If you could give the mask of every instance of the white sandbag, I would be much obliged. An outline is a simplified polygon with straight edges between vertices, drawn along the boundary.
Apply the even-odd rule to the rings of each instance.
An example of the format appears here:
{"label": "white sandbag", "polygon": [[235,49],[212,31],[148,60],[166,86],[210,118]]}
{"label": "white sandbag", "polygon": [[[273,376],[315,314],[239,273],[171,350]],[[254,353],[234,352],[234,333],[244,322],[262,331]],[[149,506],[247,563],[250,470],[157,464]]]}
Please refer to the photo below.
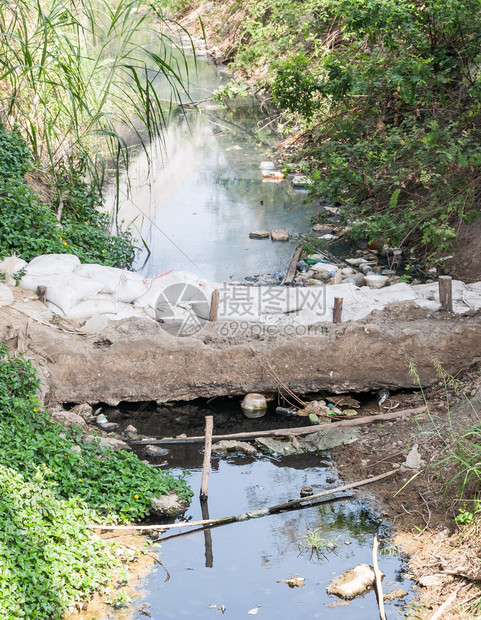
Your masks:
{"label": "white sandbag", "polygon": [[115,313],[117,312],[117,302],[109,295],[103,294],[99,294],[88,299],[80,300],[65,311],[66,317],[78,321],[85,320],[95,315],[101,315]]}
{"label": "white sandbag", "polygon": [[91,279],[69,274],[69,275],[51,278],[47,285],[47,299],[61,308],[67,315],[73,306],[82,300],[88,299],[95,296],[101,291],[103,287],[102,283]]}
{"label": "white sandbag", "polygon": [[125,270],[122,271],[118,288],[111,294],[116,300],[125,303],[131,303],[140,297],[148,291],[150,287],[150,280],[145,279],[139,274]]}
{"label": "white sandbag", "polygon": [[41,277],[43,276],[37,277],[39,276],[24,275],[19,284],[21,288],[32,291],[36,291],[39,285],[45,285],[46,287],[46,282],[48,282],[50,278],[49,276]]}
{"label": "white sandbag", "polygon": [[13,255],[5,258],[0,263],[0,273],[4,273],[9,274],[16,273],[23,268],[27,266],[27,261],[24,260],[18,257]]}
{"label": "white sandbag", "polygon": [[318,262],[310,266],[310,270],[320,273],[330,273],[334,276],[337,273],[338,269],[337,265],[329,263]]}
{"label": "white sandbag", "polygon": [[16,282],[13,275],[19,272],[23,268],[27,265],[26,261],[18,257],[13,255],[5,258],[4,260],[0,261],[0,273],[6,274],[5,283],[10,286],[15,286]]}
{"label": "white sandbag", "polygon": [[416,299],[416,295],[409,284],[405,283],[399,283],[391,286],[379,289],[375,289],[368,287],[361,287],[358,294],[360,302],[375,305],[377,310],[379,306],[383,307],[387,304],[392,303],[397,303],[407,301],[413,301]]}
{"label": "white sandbag", "polygon": [[46,296],[47,301],[54,303],[66,314],[73,305],[84,299],[89,299],[101,291],[103,287],[102,283],[89,278],[83,278],[72,273],[67,275],[53,276],[40,276],[34,277],[30,275],[23,277],[20,283],[20,286],[27,289],[36,291],[39,285],[46,286],[47,291]]}
{"label": "white sandbag", "polygon": [[117,305],[117,309],[115,313],[105,315],[110,319],[114,321],[122,320],[130,318],[136,318],[151,319],[151,317],[145,312],[144,308],[138,307],[128,303],[118,302]]}
{"label": "white sandbag", "polygon": [[77,256],[69,254],[47,254],[38,256],[31,260],[26,267],[26,274],[33,276],[51,276],[72,273],[76,267],[81,263]]}
{"label": "white sandbag", "polygon": [[13,303],[14,301],[14,297],[13,293],[10,288],[6,285],[4,284],[0,284],[0,307],[3,306],[7,306]]}
{"label": "white sandbag", "polygon": [[82,327],[82,331],[89,334],[96,334],[100,332],[106,328],[109,324],[109,320],[106,315],[102,315],[96,314],[89,318]]}
{"label": "white sandbag", "polygon": [[170,285],[182,282],[199,286],[202,282],[196,275],[189,272],[179,271],[172,271],[154,278],[150,281],[150,285],[147,291],[134,301],[134,306],[144,307],[149,306],[154,308],[161,293],[164,290]]}
{"label": "white sandbag", "polygon": [[114,293],[119,288],[123,270],[118,268],[96,264],[81,264],[74,269],[74,274],[83,277],[90,278],[103,283],[102,293]]}
{"label": "white sandbag", "polygon": [[481,291],[481,282],[475,282],[467,285],[467,288],[471,291]]}
{"label": "white sandbag", "polygon": [[475,290],[467,291],[464,296],[463,301],[469,308],[473,310],[477,310],[481,309],[481,289],[479,290]]}
{"label": "white sandbag", "polygon": [[[433,282],[425,284],[411,286],[411,288],[416,295],[417,298],[422,299],[435,300],[439,301],[439,282]],[[465,291],[469,290],[467,287],[462,281],[456,280],[452,280],[452,294],[453,300],[457,299],[462,301]]]}

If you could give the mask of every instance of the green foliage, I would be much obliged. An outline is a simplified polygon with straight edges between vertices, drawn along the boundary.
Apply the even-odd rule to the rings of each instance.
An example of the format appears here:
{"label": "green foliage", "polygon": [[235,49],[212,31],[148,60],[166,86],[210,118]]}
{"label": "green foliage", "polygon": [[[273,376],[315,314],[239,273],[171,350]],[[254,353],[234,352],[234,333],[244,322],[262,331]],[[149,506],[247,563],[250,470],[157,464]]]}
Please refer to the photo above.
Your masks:
{"label": "green foliage", "polygon": [[472,511],[468,511],[460,508],[459,510],[459,514],[455,517],[455,521],[457,525],[462,526],[469,526],[474,521],[475,515]]}
{"label": "green foliage", "polygon": [[297,112],[303,116],[308,120],[312,117],[316,105],[314,97],[314,93],[318,88],[316,79],[310,73],[307,67],[309,62],[304,54],[297,54],[297,55],[284,61],[279,67],[272,85],[272,94],[274,102],[281,107],[292,112]]}
{"label": "green foliage", "polygon": [[[0,620],[59,620],[71,604],[88,596],[91,592],[109,581],[112,567],[120,564],[111,546],[91,534],[90,524],[107,519],[126,522],[144,517],[149,513],[151,497],[174,490],[185,500],[192,496],[184,480],[150,468],[131,453],[123,452],[100,451],[96,442],[91,443],[81,442],[78,428],[67,431],[52,421],[35,396],[39,383],[31,363],[22,356],[10,357],[6,345],[0,345],[0,517],[2,524],[0,536]],[[129,601],[128,595],[120,593],[111,602],[115,608],[123,606]],[[80,444],[81,452],[71,449]]]}
{"label": "green foliage", "polygon": [[301,537],[298,542],[300,549],[305,549],[314,552],[324,552],[333,551],[337,546],[336,542],[340,539],[340,535],[333,539],[325,537],[325,533],[321,527],[308,531],[307,534]]}
{"label": "green foliage", "polygon": [[233,79],[228,82],[224,85],[217,88],[214,92],[213,100],[223,104],[229,99],[232,99],[236,97],[246,97],[249,91],[248,84],[244,81],[240,79]]}
{"label": "green foliage", "polygon": [[27,620],[58,619],[71,603],[84,597],[109,578],[110,568],[116,564],[113,553],[103,541],[92,537],[88,525],[95,515],[80,498],[58,499],[51,484],[45,478],[41,467],[26,476],[0,463],[0,517],[2,524],[0,535],[0,620],[23,619]]}
{"label": "green foliage", "polygon": [[[44,253],[74,253],[84,262],[94,262],[113,266],[126,267],[131,264],[135,251],[128,232],[116,237],[109,233],[110,222],[108,214],[99,210],[102,206],[102,198],[95,185],[90,187],[84,180],[86,170],[81,161],[75,166],[57,168],[57,172],[62,179],[57,188],[59,195],[54,205],[42,203],[22,175],[30,161],[30,152],[20,134],[0,129],[0,219],[2,223],[0,230],[0,256],[15,254],[27,260]],[[62,215],[61,222],[54,216],[62,200]]]}
{"label": "green foliage", "polygon": [[[182,499],[188,499],[191,493],[183,478],[177,478],[165,472],[159,472],[142,462],[132,452],[100,450],[97,441],[90,443],[80,440],[79,430],[65,431],[50,419],[47,412],[42,408],[35,396],[38,381],[30,363],[22,357],[10,358],[2,344],[0,363],[0,463],[18,471],[27,479],[33,477],[38,468],[44,468],[46,481],[51,484],[57,498],[81,497],[101,516],[126,522],[142,518],[150,512],[152,498],[175,490]],[[71,450],[74,444],[81,445],[81,453]]]}
{"label": "green foliage", "polygon": [[[83,158],[89,170],[89,176],[99,189],[102,185],[106,162],[117,170],[130,162],[130,142],[145,145],[154,138],[162,136],[166,115],[183,84],[181,73],[183,53],[169,34],[169,23],[157,1],[119,0],[113,4],[108,0],[52,0],[45,2],[38,0],[4,0],[0,17],[0,48],[2,89],[0,95],[0,116],[8,128],[18,125],[36,160],[46,164],[53,173],[61,162],[76,162]],[[158,95],[158,79],[165,79],[171,87],[171,96],[164,100]],[[175,59],[172,50],[177,47]]]}
{"label": "green foliage", "polygon": [[[342,205],[342,213],[347,220],[363,220],[367,238],[389,239],[400,244],[409,242],[426,248],[426,254],[450,250],[459,221],[470,222],[478,216],[481,181],[481,14],[478,0],[429,0],[421,5],[407,0],[309,0],[301,5],[294,0],[248,1],[242,5],[245,15],[236,40],[235,67],[247,76],[260,75],[260,86],[271,88],[274,102],[283,109],[297,131],[302,127],[306,130],[305,138],[297,141],[299,152],[290,151],[293,159],[310,161],[310,175],[315,182],[310,191],[312,196],[327,198]],[[229,10],[233,14],[240,9],[240,3],[234,1]],[[356,234],[362,233],[358,224]]]}
{"label": "green foliage", "polygon": [[0,123],[0,177],[23,177],[27,170],[31,161],[31,153],[16,127],[11,131],[6,130],[3,124]]}

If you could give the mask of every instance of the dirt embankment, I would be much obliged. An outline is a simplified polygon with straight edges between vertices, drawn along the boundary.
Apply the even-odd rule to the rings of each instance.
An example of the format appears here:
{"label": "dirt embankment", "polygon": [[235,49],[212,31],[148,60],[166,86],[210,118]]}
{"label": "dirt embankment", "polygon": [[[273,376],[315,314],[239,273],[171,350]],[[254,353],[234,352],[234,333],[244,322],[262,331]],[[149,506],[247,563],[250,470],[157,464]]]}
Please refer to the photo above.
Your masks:
{"label": "dirt embankment", "polygon": [[[334,449],[333,454],[337,462],[341,476],[348,482],[376,475],[399,467],[399,473],[394,477],[369,485],[364,492],[394,526],[396,546],[409,555],[408,567],[417,597],[411,604],[412,618],[429,619],[445,604],[436,620],[458,620],[478,617],[474,606],[481,597],[479,563],[479,535],[475,523],[465,526],[456,524],[455,519],[461,507],[474,513],[473,498],[476,492],[476,476],[474,468],[472,480],[465,489],[466,502],[460,501],[464,465],[455,458],[455,454],[468,454],[467,441],[472,442],[472,447],[476,446],[477,437],[473,434],[466,441],[460,440],[466,432],[481,423],[481,379],[477,370],[465,374],[463,388],[457,383],[437,385],[425,393],[428,409],[426,414],[366,427],[360,440]],[[422,458],[420,469],[407,470],[402,467],[415,444]],[[416,407],[424,403],[424,398],[420,392],[405,397],[401,407]],[[475,459],[471,458],[471,465],[476,467]]]}
{"label": "dirt embankment", "polygon": [[[439,379],[432,359],[438,360],[448,373],[456,373],[478,361],[481,348],[481,318],[476,312],[470,316],[433,313],[407,303],[388,306],[384,311],[374,311],[364,320],[336,325],[325,323],[304,327],[300,335],[295,328],[252,323],[246,333],[225,331],[229,323],[208,324],[192,337],[182,338],[171,336],[156,322],[136,318],[120,321],[111,321],[97,334],[87,334],[72,322],[39,322],[18,311],[23,305],[6,307],[0,309],[0,337],[14,349],[20,349],[36,361],[43,381],[44,397],[47,403],[78,402],[117,404],[121,402],[188,400],[252,392],[275,393],[284,385],[301,394],[323,390],[336,393],[365,391],[383,388],[416,388],[416,381],[409,373],[408,362],[413,361],[423,385],[432,385]],[[30,314],[37,303],[42,310],[42,303],[31,299],[28,305]],[[15,289],[18,298],[32,293]]]}

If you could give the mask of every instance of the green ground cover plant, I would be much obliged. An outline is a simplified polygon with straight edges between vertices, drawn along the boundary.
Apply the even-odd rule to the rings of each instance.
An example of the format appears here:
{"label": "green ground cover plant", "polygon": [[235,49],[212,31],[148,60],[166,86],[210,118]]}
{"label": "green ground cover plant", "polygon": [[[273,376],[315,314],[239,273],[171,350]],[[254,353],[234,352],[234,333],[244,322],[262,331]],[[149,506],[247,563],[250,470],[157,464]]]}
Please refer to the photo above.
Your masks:
{"label": "green ground cover plant", "polygon": [[100,451],[97,442],[82,441],[79,429],[67,430],[53,422],[35,395],[39,383],[30,361],[22,356],[11,356],[5,345],[0,345],[0,520],[0,619],[50,620],[59,618],[74,601],[82,599],[110,579],[111,569],[120,563],[112,548],[97,537],[93,537],[89,524],[104,522],[129,522],[144,518],[150,511],[152,498],[175,490],[183,500],[189,500],[192,494],[184,479],[151,468],[129,452]]}
{"label": "green ground cover plant", "polygon": [[[78,429],[67,431],[51,420],[48,414],[34,394],[39,385],[34,369],[29,361],[23,357],[10,357],[5,345],[0,345],[0,463],[17,471],[28,478],[34,476],[38,468],[42,469],[46,481],[51,483],[54,494],[60,499],[77,496],[83,499],[101,516],[113,520],[126,522],[142,518],[150,512],[151,498],[176,491],[182,499],[190,499],[191,493],[184,479],[175,477],[165,472],[156,471],[141,461],[132,452],[122,451],[99,450],[98,441],[89,443],[80,439],[81,435]],[[73,445],[80,445],[81,452],[72,451]]]}

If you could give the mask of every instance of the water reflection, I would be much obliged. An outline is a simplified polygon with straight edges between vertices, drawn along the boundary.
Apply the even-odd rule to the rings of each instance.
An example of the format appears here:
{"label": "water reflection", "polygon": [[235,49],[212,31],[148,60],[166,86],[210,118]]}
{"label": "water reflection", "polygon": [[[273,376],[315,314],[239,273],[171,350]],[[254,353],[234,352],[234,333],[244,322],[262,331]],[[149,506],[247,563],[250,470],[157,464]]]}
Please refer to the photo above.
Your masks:
{"label": "water reflection", "polygon": [[[269,240],[249,239],[249,232],[259,229],[288,229],[292,234],[307,230],[307,219],[315,210],[314,206],[306,206],[304,194],[294,191],[288,181],[277,183],[262,183],[258,164],[265,158],[266,145],[275,145],[281,138],[275,131],[275,124],[260,130],[266,118],[253,101],[243,100],[225,110],[208,103],[198,109],[180,111],[173,116],[166,132],[163,146],[157,143],[152,144],[150,165],[144,152],[140,154],[130,170],[130,184],[124,180],[121,187],[119,219],[131,225],[141,245],[134,267],[148,277],[160,275],[171,269],[193,271],[203,278],[219,281],[242,280],[244,276],[285,271],[296,241],[276,243]],[[193,99],[204,98],[222,83],[223,77],[216,67],[204,61],[198,61],[197,70],[191,65]],[[113,193],[107,203],[113,209]]]}
{"label": "water reflection", "polygon": [[[261,518],[211,529],[209,539],[201,532],[164,541],[159,551],[161,560],[171,575],[170,581],[162,587],[160,578],[153,574],[146,585],[149,594],[137,605],[148,603],[152,619],[188,617],[193,618],[213,618],[223,604],[232,619],[243,617],[256,605],[260,606],[259,613],[266,619],[316,618],[370,620],[378,615],[374,592],[353,601],[346,607],[331,607],[339,600],[324,591],[334,575],[363,562],[371,564],[372,535],[376,531],[388,544],[387,532],[378,522],[369,507],[359,500],[347,499],[341,502]],[[282,459],[283,467],[269,459],[250,461],[218,459],[218,468],[212,471],[209,487],[208,512],[211,518],[238,514],[277,504],[299,496],[300,487],[308,484],[317,490],[331,486],[332,469],[322,465],[319,455],[300,455],[306,459],[304,469],[291,467],[290,459]],[[318,527],[326,539],[337,539],[336,551],[315,557],[299,551],[299,538]],[[409,582],[404,582],[402,576],[403,561],[396,553],[380,557],[380,566],[386,576],[384,582],[409,589]],[[389,619],[402,618],[404,603],[386,602]],[[187,515],[195,520],[202,518],[205,510],[196,498]],[[291,575],[304,577],[305,587],[291,588],[283,582]],[[195,469],[188,481],[194,489],[199,489],[201,473]]]}

